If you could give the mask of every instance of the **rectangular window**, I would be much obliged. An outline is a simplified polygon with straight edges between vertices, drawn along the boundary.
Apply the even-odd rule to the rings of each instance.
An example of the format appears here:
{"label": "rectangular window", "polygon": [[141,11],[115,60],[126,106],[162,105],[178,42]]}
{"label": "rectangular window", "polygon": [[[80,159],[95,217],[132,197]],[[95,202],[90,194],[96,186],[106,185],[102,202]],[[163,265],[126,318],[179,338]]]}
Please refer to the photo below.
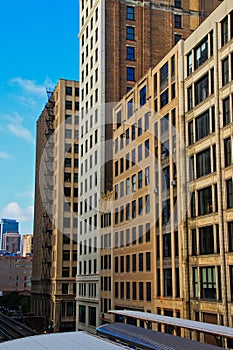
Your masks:
{"label": "rectangular window", "polygon": [[146,104],[146,84],[140,91],[140,107],[141,107]]}
{"label": "rectangular window", "polygon": [[210,152],[210,148],[207,149],[203,151],[196,154],[196,162],[197,178],[204,176],[210,173],[211,173],[211,163]]}
{"label": "rectangular window", "polygon": [[195,48],[194,53],[194,65],[195,69],[196,69],[202,65],[208,58],[208,36],[206,36],[200,44]]}
{"label": "rectangular window", "polygon": [[222,86],[225,86],[229,81],[229,59],[228,57],[226,58],[222,61]]}
{"label": "rectangular window", "polygon": [[209,95],[209,79],[208,72],[205,76],[198,80],[195,84],[195,105],[197,105],[206,99]]}
{"label": "rectangular window", "polygon": [[230,137],[224,140],[224,151],[225,167],[226,167],[230,166],[232,163],[232,150],[231,139]]}
{"label": "rectangular window", "polygon": [[147,223],[146,226],[146,242],[150,242],[150,223]]}
{"label": "rectangular window", "polygon": [[127,104],[127,114],[128,120],[133,114],[133,99],[130,99]]}
{"label": "rectangular window", "polygon": [[127,75],[126,79],[129,81],[135,81],[135,68],[133,67],[127,67]]}
{"label": "rectangular window", "polygon": [[121,125],[121,118],[122,120],[121,115],[121,111],[118,111],[116,117],[117,123],[117,127],[118,129]]}
{"label": "rectangular window", "polygon": [[132,271],[135,272],[136,272],[136,254],[133,254],[132,257]]}
{"label": "rectangular window", "polygon": [[169,234],[164,234],[163,237],[163,256],[164,258],[171,257],[171,233],[167,233]]}
{"label": "rectangular window", "polygon": [[192,72],[192,52],[190,52],[187,56],[187,76],[189,76]]}
{"label": "rectangular window", "polygon": [[143,271],[143,253],[139,253],[139,271]]}
{"label": "rectangular window", "polygon": [[160,96],[160,107],[162,108],[168,103],[169,99],[169,92],[167,88]]}
{"label": "rectangular window", "polygon": [[197,267],[193,267],[193,298],[198,298],[198,271]]}
{"label": "rectangular window", "polygon": [[216,276],[215,267],[205,267],[201,268],[201,298],[204,299],[209,299],[216,300]]}
{"label": "rectangular window", "polygon": [[188,86],[187,92],[187,96],[188,110],[189,112],[192,108],[193,110],[193,91],[192,84],[189,88]]}
{"label": "rectangular window", "polygon": [[227,208],[233,208],[233,183],[232,178],[228,180],[226,180],[227,198]]}
{"label": "rectangular window", "polygon": [[170,199],[163,201],[162,205],[163,209],[162,214],[162,224],[165,225],[169,222],[170,218]]}
{"label": "rectangular window", "polygon": [[228,16],[226,16],[221,23],[221,43],[223,47],[228,41]]}
{"label": "rectangular window", "polygon": [[133,294],[132,298],[133,296],[133,300],[136,300],[137,299],[137,295],[136,282],[133,282],[132,284]]}
{"label": "rectangular window", "polygon": [[150,213],[150,195],[149,194],[145,196],[146,208],[146,213]]}
{"label": "rectangular window", "polygon": [[212,187],[210,186],[208,187],[207,187],[198,191],[198,215],[205,215],[211,213],[212,213]]}
{"label": "rectangular window", "polygon": [[149,166],[145,168],[145,184],[146,186],[149,185],[150,181],[150,167]]}
{"label": "rectangular window", "polygon": [[205,227],[199,228],[199,240],[200,254],[213,254],[214,252],[214,239],[213,226],[209,226]]}
{"label": "rectangular window", "polygon": [[150,146],[149,139],[147,139],[144,144],[145,144],[145,157],[146,159],[149,155]]}
{"label": "rectangular window", "polygon": [[231,122],[230,107],[230,98],[229,96],[223,100],[223,126],[224,126],[230,123]]}
{"label": "rectangular window", "polygon": [[192,145],[194,142],[194,135],[193,124],[193,120],[189,122],[188,125],[188,137],[189,145]]}
{"label": "rectangular window", "polygon": [[139,282],[139,300],[144,300],[143,286],[143,282]]}
{"label": "rectangular window", "polygon": [[143,213],[143,200],[141,196],[138,200],[138,215],[142,215]]}
{"label": "rectangular window", "polygon": [[147,301],[151,301],[151,282],[146,282],[146,299]]}
{"label": "rectangular window", "polygon": [[174,0],[174,7],[177,8],[181,8],[181,0]]}
{"label": "rectangular window", "polygon": [[180,15],[175,14],[174,17],[174,27],[177,28],[182,28],[182,16]]}
{"label": "rectangular window", "polygon": [[164,295],[165,297],[170,296],[172,296],[172,269],[170,268],[168,269],[164,269]]}
{"label": "rectangular window", "polygon": [[126,6],[126,19],[129,20],[134,20],[134,9],[136,9],[132,6]]}
{"label": "rectangular window", "polygon": [[126,39],[129,40],[133,41],[135,36],[135,28],[133,27],[127,26],[126,29]]}
{"label": "rectangular window", "polygon": [[132,218],[136,218],[136,200],[135,200],[133,201],[132,202]]}
{"label": "rectangular window", "polygon": [[143,186],[143,180],[142,182],[143,175],[142,170],[138,172],[138,188],[142,188]]}
{"label": "rectangular window", "polygon": [[197,141],[206,136],[209,135],[210,131],[210,125],[209,110],[208,110],[195,119],[196,125],[196,141]]}
{"label": "rectangular window", "polygon": [[160,70],[160,89],[161,91],[165,89],[167,87],[168,83],[168,62],[166,62]]}
{"label": "rectangular window", "polygon": [[135,59],[135,48],[130,46],[127,46],[126,49],[126,56],[127,60],[129,60],[134,61]]}

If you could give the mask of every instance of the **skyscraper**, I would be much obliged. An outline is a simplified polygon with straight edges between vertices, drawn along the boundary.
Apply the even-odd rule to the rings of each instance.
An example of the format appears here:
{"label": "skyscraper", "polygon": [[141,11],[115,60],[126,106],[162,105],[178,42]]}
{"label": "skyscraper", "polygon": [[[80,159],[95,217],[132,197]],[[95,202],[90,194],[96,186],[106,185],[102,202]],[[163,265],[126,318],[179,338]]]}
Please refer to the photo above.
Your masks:
{"label": "skyscraper", "polygon": [[[112,190],[112,124],[111,103],[115,103],[134,86],[135,82],[141,78],[149,68],[157,64],[172,47],[182,38],[188,37],[217,5],[220,1],[197,1],[193,2],[173,1],[140,1],[80,0],[80,7],[80,81],[80,171],[79,202],[79,230],[78,239],[79,243],[78,258],[77,291],[77,329],[81,329],[93,331],[100,322],[100,311],[99,288],[101,284],[99,276],[100,260],[100,234],[102,208],[100,200]],[[125,116],[118,115],[123,121]],[[111,289],[111,279],[108,283]]]}
{"label": "skyscraper", "polygon": [[14,233],[18,233],[19,231],[19,223],[14,219],[8,219],[2,218],[0,224],[0,231],[1,247],[3,250],[2,246],[3,242],[3,235],[8,232]]}

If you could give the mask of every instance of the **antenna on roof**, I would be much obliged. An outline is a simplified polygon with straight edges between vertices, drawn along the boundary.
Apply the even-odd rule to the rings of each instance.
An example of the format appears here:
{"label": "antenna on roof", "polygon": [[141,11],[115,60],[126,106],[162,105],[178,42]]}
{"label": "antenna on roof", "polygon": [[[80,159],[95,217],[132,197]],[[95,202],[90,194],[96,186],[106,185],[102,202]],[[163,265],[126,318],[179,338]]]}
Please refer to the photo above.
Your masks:
{"label": "antenna on roof", "polygon": [[48,99],[49,100],[53,92],[54,91],[50,88],[46,88],[46,91]]}

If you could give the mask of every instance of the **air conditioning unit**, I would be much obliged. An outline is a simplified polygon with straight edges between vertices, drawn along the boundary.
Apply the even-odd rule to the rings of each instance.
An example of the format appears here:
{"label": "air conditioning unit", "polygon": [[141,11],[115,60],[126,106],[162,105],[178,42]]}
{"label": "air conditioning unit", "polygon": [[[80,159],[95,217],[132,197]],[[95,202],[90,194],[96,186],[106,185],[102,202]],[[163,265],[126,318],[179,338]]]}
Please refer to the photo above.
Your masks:
{"label": "air conditioning unit", "polygon": [[171,185],[174,186],[176,186],[176,180],[172,180],[174,181],[171,181]]}
{"label": "air conditioning unit", "polygon": [[158,193],[158,188],[155,188],[153,191],[153,193]]}

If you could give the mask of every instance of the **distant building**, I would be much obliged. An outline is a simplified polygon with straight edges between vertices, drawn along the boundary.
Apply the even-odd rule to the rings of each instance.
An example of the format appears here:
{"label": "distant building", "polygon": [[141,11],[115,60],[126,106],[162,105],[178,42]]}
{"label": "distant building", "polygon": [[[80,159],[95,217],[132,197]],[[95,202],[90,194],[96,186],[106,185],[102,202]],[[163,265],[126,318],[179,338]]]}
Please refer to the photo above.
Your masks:
{"label": "distant building", "polygon": [[26,292],[24,291],[31,292],[31,285],[32,263],[32,257],[7,256],[0,256],[0,291],[3,293],[16,291],[21,292]]}
{"label": "distant building", "polygon": [[2,218],[0,222],[0,240],[1,246],[2,248],[3,239],[3,235],[8,232],[17,233],[19,232],[19,223],[14,219],[8,219]]}
{"label": "distant building", "polygon": [[28,256],[33,254],[33,235],[31,234],[24,234],[26,235],[21,235],[21,255],[24,257]]}
{"label": "distant building", "polygon": [[7,251],[8,254],[14,253],[15,254],[19,252],[20,252],[21,240],[21,235],[18,233],[14,233],[8,232],[4,234],[2,240],[2,249]]}

